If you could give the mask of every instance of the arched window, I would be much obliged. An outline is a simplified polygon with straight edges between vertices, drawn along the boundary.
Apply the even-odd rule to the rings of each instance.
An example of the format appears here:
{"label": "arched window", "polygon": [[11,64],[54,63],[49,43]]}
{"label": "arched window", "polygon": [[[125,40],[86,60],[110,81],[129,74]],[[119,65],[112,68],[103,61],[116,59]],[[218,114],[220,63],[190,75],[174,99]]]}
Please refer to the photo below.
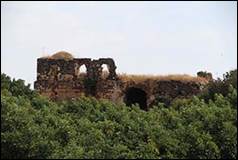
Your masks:
{"label": "arched window", "polygon": [[109,75],[109,66],[107,64],[104,64],[100,67],[102,67],[102,79],[107,79],[107,78]]}
{"label": "arched window", "polygon": [[82,77],[87,75],[87,69],[85,65],[86,64],[84,64],[80,66],[76,65],[75,69],[75,73],[77,77]]}
{"label": "arched window", "polygon": [[79,69],[80,74],[86,74],[87,73],[87,69],[85,65],[84,64],[80,66]]}

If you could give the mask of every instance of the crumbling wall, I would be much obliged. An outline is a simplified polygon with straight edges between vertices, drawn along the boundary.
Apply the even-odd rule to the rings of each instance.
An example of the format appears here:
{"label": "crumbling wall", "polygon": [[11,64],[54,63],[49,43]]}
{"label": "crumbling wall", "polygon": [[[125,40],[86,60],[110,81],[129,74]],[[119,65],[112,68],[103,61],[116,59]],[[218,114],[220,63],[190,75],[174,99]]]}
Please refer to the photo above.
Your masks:
{"label": "crumbling wall", "polygon": [[208,80],[209,81],[213,81],[213,78],[212,73],[204,71],[199,71],[198,73],[197,71],[197,76],[200,77],[202,77]]}
{"label": "crumbling wall", "polygon": [[169,105],[171,101],[175,99],[176,98],[187,98],[197,94],[201,92],[200,86],[202,86],[199,83],[190,81],[192,82],[169,80],[171,81],[157,81],[157,84],[153,92],[154,98],[155,96],[156,101],[165,103],[165,105]]}
{"label": "crumbling wall", "polygon": [[[123,81],[119,79],[116,73],[116,67],[113,59],[109,58],[101,58],[97,60],[92,60],[89,58],[83,58],[77,59],[77,58],[65,60],[63,59],[55,59],[39,58],[37,61],[37,80],[34,85],[36,90],[43,95],[47,96],[54,100],[60,100],[76,98],[82,95],[93,96],[97,98],[101,98],[108,99],[115,102],[125,102],[127,91],[133,88],[140,90],[145,93],[146,105],[148,107],[150,107],[158,102],[163,102],[168,105],[173,99],[180,97],[186,98],[197,94],[201,91],[200,84],[190,81],[163,80],[147,79],[143,81],[138,82],[133,80]],[[107,67],[109,72],[107,77],[103,77],[102,66],[104,63]],[[79,68],[85,65],[86,69],[86,73],[81,73]]]}
{"label": "crumbling wall", "polygon": [[[129,89],[132,88],[137,88],[146,93],[146,103],[148,108],[152,107],[152,106],[157,104],[159,102],[165,103],[165,105],[169,105],[171,101],[175,99],[176,98],[187,98],[197,94],[201,92],[201,84],[191,81],[185,81],[165,80],[153,80],[147,79],[149,80],[138,82],[138,83],[134,81],[128,81],[124,82],[118,81],[116,89],[119,88],[121,89],[119,91],[115,90],[110,90],[110,95],[117,95],[117,101],[125,101],[126,94]],[[106,84],[103,85],[107,86]]]}
{"label": "crumbling wall", "polygon": [[[97,95],[100,97],[105,97],[102,95],[97,93],[97,84],[102,78],[102,65],[105,64],[108,66],[109,74],[105,80],[111,81],[112,80],[117,80],[118,78],[116,74],[116,67],[113,59],[109,58],[102,58],[98,60],[91,60],[90,58],[74,59],[70,60],[58,59],[53,59],[39,58],[37,61],[37,80],[34,85],[35,89],[39,91],[42,94],[48,96],[52,99],[61,99],[72,98],[77,97],[83,94],[86,95],[90,95],[94,96]],[[86,74],[80,73],[80,69],[84,64],[86,68]]]}
{"label": "crumbling wall", "polygon": [[81,94],[84,94],[85,90],[83,82],[77,75],[75,71],[77,68],[75,64],[79,64],[79,67],[82,63],[83,64],[87,65],[90,60],[91,59],[83,59],[79,61],[77,59],[66,61],[62,59],[55,60],[53,59],[45,59],[39,58],[37,61],[37,80],[35,83],[35,88],[42,94],[48,96],[52,99],[63,99],[78,96]]}

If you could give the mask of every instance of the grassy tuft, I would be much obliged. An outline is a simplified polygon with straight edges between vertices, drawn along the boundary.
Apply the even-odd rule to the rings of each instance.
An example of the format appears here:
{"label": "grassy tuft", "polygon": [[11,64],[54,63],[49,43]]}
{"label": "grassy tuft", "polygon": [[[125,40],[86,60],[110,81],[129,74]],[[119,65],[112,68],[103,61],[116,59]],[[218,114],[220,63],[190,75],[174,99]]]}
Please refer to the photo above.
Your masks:
{"label": "grassy tuft", "polygon": [[123,81],[130,81],[141,82],[149,80],[153,80],[160,81],[164,80],[166,81],[173,80],[187,82],[191,81],[201,83],[209,83],[207,82],[209,81],[202,77],[196,77],[185,74],[180,74],[182,75],[177,74],[171,75],[140,75],[128,74],[122,73],[124,74],[118,74],[119,79],[121,79]]}

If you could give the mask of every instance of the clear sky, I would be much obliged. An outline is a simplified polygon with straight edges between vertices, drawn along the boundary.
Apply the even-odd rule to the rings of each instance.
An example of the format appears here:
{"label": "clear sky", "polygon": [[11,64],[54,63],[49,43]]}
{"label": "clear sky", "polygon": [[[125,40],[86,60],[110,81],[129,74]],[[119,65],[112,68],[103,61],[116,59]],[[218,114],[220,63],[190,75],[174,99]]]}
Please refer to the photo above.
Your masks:
{"label": "clear sky", "polygon": [[189,74],[195,76],[197,72],[201,70],[212,72],[214,77],[222,77],[223,73],[237,67],[237,2],[234,1],[226,2],[154,2],[149,2],[1,2],[1,72],[5,73],[12,77],[24,79],[28,83],[32,85],[36,78],[36,72],[37,58],[63,50],[71,53],[78,58],[88,58],[97,59],[101,57],[110,57],[114,59],[117,66],[117,72],[121,73],[136,74],[156,74],[160,75],[173,74]]}

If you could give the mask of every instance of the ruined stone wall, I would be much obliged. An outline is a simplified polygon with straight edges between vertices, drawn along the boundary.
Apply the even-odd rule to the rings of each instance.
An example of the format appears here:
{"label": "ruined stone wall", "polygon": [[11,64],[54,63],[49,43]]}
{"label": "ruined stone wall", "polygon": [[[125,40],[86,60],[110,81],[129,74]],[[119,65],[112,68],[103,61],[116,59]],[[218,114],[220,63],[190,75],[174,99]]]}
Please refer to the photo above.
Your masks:
{"label": "ruined stone wall", "polygon": [[176,98],[187,98],[197,94],[201,92],[201,84],[191,81],[188,82],[184,81],[179,81],[171,80],[169,81],[159,81],[158,80],[157,85],[153,92],[153,95],[156,97],[157,101],[165,103],[167,105],[169,105],[172,100]]}
{"label": "ruined stone wall", "polygon": [[[113,59],[109,58],[101,58],[97,60],[91,60],[90,58],[72,59],[68,60],[60,59],[55,59],[39,58],[37,61],[37,80],[34,85],[35,89],[41,94],[49,97],[54,100],[60,100],[76,98],[82,95],[93,96],[97,98],[101,98],[108,99],[115,102],[126,102],[128,99],[128,90],[132,88],[132,92],[134,88],[136,94],[136,90],[144,93],[146,101],[146,107],[150,107],[158,102],[163,102],[168,105],[170,101],[178,97],[187,97],[198,94],[201,90],[200,87],[201,85],[195,82],[189,81],[161,80],[156,80],[148,79],[144,81],[140,82],[132,81],[123,81],[119,79],[116,73],[116,67]],[[109,72],[107,77],[102,76],[103,64],[106,64]],[[86,69],[86,73],[80,73],[80,67],[85,65]]]}
{"label": "ruined stone wall", "polygon": [[160,102],[166,103],[164,104],[169,105],[172,100],[176,98],[187,98],[197,94],[201,92],[201,84],[196,82],[190,81],[184,81],[166,80],[160,81],[162,80],[147,80],[142,82],[136,83],[135,81],[131,81],[123,82],[119,80],[116,84],[107,85],[107,82],[103,82],[99,85],[103,86],[100,93],[105,96],[104,98],[110,99],[119,102],[125,102],[125,98],[127,94],[127,91],[131,88],[136,88],[141,90],[145,92],[147,101],[146,100],[147,107],[151,107],[157,103]]}
{"label": "ruined stone wall", "polygon": [[[105,64],[108,66],[109,74],[105,80],[116,80],[117,76],[115,71],[116,67],[113,60],[110,58],[105,58],[97,60],[92,60],[88,58],[68,60],[60,59],[54,60],[56,59],[39,58],[37,61],[37,80],[34,85],[35,89],[39,91],[42,95],[46,95],[52,99],[65,99],[78,97],[81,95],[96,95],[96,86],[98,81],[102,80],[102,65]],[[85,65],[86,69],[86,74],[80,74],[80,67]]]}

